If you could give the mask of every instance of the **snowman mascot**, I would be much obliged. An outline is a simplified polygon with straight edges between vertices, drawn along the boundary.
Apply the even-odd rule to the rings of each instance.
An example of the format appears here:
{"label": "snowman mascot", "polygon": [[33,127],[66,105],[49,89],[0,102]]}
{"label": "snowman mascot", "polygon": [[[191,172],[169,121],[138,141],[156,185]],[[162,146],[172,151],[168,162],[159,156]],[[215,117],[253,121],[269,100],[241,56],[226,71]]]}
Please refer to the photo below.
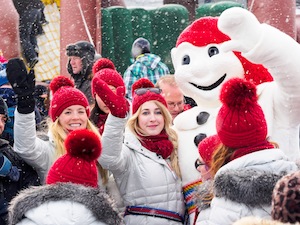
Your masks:
{"label": "snowman mascot", "polygon": [[183,189],[191,225],[195,217],[196,206],[192,196],[194,191],[201,182],[200,175],[193,164],[199,156],[197,144],[205,137],[216,133],[215,124],[216,116],[221,104],[219,97],[222,84],[231,78],[238,77],[253,81],[257,86],[259,101],[267,120],[269,140],[276,142],[291,160],[295,160],[300,157],[299,144],[300,102],[300,45],[289,36],[275,28],[266,24],[261,24],[253,14],[247,10],[239,7],[234,7],[224,11],[219,18],[205,17],[196,20],[179,35],[176,45],[171,52],[172,60],[175,71],[174,75],[177,82],[184,94],[194,99],[197,106],[178,115],[174,121],[174,129],[178,132],[179,141],[178,154],[183,182]]}

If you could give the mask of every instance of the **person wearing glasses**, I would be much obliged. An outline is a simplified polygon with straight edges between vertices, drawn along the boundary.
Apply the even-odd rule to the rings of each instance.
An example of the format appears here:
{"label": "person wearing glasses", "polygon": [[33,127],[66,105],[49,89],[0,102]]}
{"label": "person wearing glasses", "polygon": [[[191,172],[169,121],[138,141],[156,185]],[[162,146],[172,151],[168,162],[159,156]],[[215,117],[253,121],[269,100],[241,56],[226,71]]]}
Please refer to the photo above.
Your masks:
{"label": "person wearing glasses", "polygon": [[213,196],[211,202],[210,211],[207,217],[203,216],[204,212],[200,211],[198,217],[196,224],[215,224],[230,225],[242,218],[248,216],[256,216],[262,218],[271,218],[271,200],[272,192],[277,181],[285,174],[298,170],[296,163],[290,160],[286,154],[279,148],[277,144],[269,140],[268,135],[267,122],[263,111],[261,107],[258,103],[258,98],[256,86],[252,82],[239,78],[232,78],[224,83],[221,89],[220,98],[222,105],[217,115],[216,122],[216,131],[221,143],[214,151],[210,165],[210,172],[213,177]]}
{"label": "person wearing glasses", "polygon": [[172,123],[172,118],[167,108],[167,103],[161,94],[161,90],[155,87],[151,81],[143,77],[133,84],[132,89],[133,98],[131,108],[132,114],[130,117],[127,101],[124,95],[124,87],[118,87],[115,94],[99,76],[95,76],[92,81],[92,88],[101,98],[110,110],[105,126],[102,138],[102,154],[98,162],[106,169],[110,170],[113,174],[126,208],[125,210],[124,219],[126,225],[141,224],[145,225],[160,224],[176,225],[183,224],[185,212],[185,206],[182,192],[181,175],[178,163],[177,152],[177,136],[175,132],[171,127]]}
{"label": "person wearing glasses", "polygon": [[174,76],[169,74],[161,77],[159,79],[155,85],[155,87],[160,88],[162,91],[162,95],[165,99],[166,100],[168,109],[171,115],[173,120],[174,120],[176,116],[180,114],[180,113],[189,109],[193,106],[189,104],[186,104],[185,97],[180,89],[177,84]]}
{"label": "person wearing glasses", "polygon": [[[212,193],[213,183],[213,176],[210,169],[213,155],[216,150],[221,143],[220,139],[219,139],[218,135],[211,135],[211,136],[204,138],[198,145],[199,158],[195,162],[195,167],[200,173],[202,183],[197,188],[194,196],[195,198],[195,203],[197,207],[195,221],[194,219],[195,224],[203,220],[208,219],[210,212],[210,204],[213,197],[213,191]],[[200,211],[201,213],[201,217],[198,217]]]}

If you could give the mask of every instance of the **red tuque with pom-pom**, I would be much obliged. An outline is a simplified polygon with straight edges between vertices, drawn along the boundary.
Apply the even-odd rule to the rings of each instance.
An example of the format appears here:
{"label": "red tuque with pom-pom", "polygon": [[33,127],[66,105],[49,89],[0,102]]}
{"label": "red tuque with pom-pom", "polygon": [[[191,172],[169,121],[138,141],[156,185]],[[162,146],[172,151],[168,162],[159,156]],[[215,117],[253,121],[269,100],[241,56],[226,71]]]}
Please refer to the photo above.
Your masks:
{"label": "red tuque with pom-pom", "polygon": [[[122,89],[124,93],[123,96],[125,95],[125,85],[122,76],[117,72],[113,63],[113,62],[106,58],[102,58],[98,60],[97,60],[93,66],[93,68],[94,78],[103,80],[107,85],[111,85],[117,89]],[[100,95],[98,94],[100,91],[97,87],[92,85],[92,92],[94,97],[96,93],[99,97]]]}
{"label": "red tuque with pom-pom", "polygon": [[74,83],[68,77],[60,75],[56,77],[51,81],[50,86],[50,90],[52,91],[53,97],[50,103],[49,114],[53,122],[56,120],[65,109],[73,105],[80,105],[84,107],[89,118],[89,116],[90,110],[88,101],[85,95],[79,90],[75,88],[74,87]]}
{"label": "red tuque with pom-pom", "polygon": [[89,130],[85,129],[78,129],[70,132],[65,141],[66,154],[57,159],[49,170],[46,181],[47,184],[51,184],[59,182],[70,182],[87,186],[98,187],[98,172],[96,164],[97,160],[101,154],[102,150],[102,146],[100,141],[100,137],[93,132]]}
{"label": "red tuque with pom-pom", "polygon": [[153,88],[154,86],[154,85],[149,79],[145,78],[141,78],[135,82],[132,86],[132,97],[133,95],[132,104],[132,113],[134,114],[139,108],[142,104],[148,101],[152,101],[153,100],[158,101],[164,105],[166,108],[167,106],[167,104],[163,96],[160,94],[155,93],[148,90],[148,91],[141,95],[138,95],[134,93],[135,90],[143,88]]}
{"label": "red tuque with pom-pom", "polygon": [[101,70],[106,68],[109,69],[116,70],[113,62],[110,60],[106,58],[101,58],[97,60],[94,64],[92,69],[93,73],[94,74],[95,74]]}
{"label": "red tuque with pom-pom", "polygon": [[254,84],[243,79],[237,78],[233,78],[224,83],[221,90],[220,99],[223,104],[218,113],[216,121],[216,127],[218,136],[223,144],[231,148],[246,148],[244,147],[259,145],[266,142],[267,132],[267,125],[263,111],[257,101],[257,97],[256,88]]}

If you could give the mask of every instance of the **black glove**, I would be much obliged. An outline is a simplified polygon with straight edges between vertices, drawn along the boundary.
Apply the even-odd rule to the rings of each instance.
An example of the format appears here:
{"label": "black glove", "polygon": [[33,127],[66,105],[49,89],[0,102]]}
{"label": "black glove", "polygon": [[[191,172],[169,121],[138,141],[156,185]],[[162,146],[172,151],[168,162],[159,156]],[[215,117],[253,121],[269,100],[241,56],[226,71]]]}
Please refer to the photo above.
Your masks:
{"label": "black glove", "polygon": [[7,77],[17,97],[17,109],[19,113],[26,114],[33,112],[35,107],[35,102],[33,94],[35,89],[35,76],[34,71],[32,68],[27,74],[27,70],[24,63],[21,59],[17,58],[12,58],[14,59],[9,60],[7,64],[6,73],[7,73]]}

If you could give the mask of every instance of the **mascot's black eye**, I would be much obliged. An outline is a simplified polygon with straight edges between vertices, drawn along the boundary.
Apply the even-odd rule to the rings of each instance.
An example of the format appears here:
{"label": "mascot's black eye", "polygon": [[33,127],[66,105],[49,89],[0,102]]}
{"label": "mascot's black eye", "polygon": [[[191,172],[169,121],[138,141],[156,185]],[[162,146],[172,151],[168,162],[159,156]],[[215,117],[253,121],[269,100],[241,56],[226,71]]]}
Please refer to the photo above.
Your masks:
{"label": "mascot's black eye", "polygon": [[208,55],[211,57],[215,55],[219,54],[219,52],[218,48],[213,46],[214,47],[210,47],[208,50]]}
{"label": "mascot's black eye", "polygon": [[190,57],[187,55],[185,55],[182,60],[182,65],[185,65],[190,64]]}

